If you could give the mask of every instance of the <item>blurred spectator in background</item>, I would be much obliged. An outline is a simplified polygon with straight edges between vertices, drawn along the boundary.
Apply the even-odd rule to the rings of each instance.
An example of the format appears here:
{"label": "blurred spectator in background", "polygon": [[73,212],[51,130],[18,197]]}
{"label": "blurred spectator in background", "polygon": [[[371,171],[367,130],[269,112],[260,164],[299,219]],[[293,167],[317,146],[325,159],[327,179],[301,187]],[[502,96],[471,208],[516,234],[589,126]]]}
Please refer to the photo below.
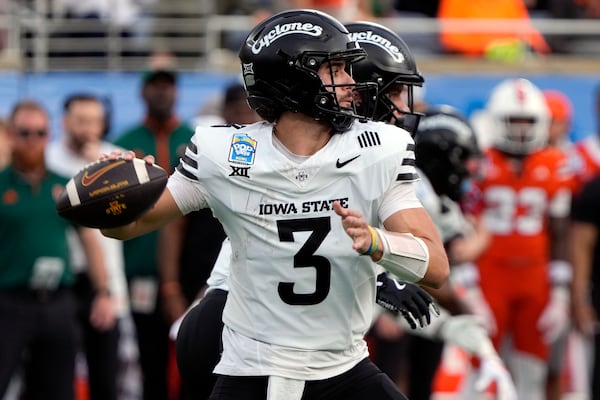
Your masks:
{"label": "blurred spectator in background", "polygon": [[260,118],[257,113],[248,106],[246,92],[243,84],[236,81],[227,85],[223,91],[206,102],[201,109],[198,116],[190,122],[193,128],[199,125],[208,126],[222,124],[248,124],[259,121]]}
{"label": "blurred spectator in background", "polygon": [[9,138],[8,133],[8,124],[6,120],[0,118],[0,170],[4,169],[9,163],[11,158],[11,150]]}
{"label": "blurred spectator in background", "polygon": [[582,170],[578,177],[580,183],[587,181],[599,173],[600,173],[600,84],[596,87],[595,94],[595,115],[597,123],[597,133],[590,135],[585,138],[580,140],[575,143],[575,148],[583,163]]}
{"label": "blurred spectator in background", "polygon": [[248,105],[246,91],[243,85],[237,82],[229,85],[225,88],[223,103],[221,113],[226,124],[240,124],[245,125],[260,121],[260,118],[255,110],[251,109]]}
{"label": "blurred spectator in background", "polygon": [[[289,7],[288,2],[293,0],[222,0],[214,3],[214,8],[213,12],[218,15],[231,15],[250,16],[252,20],[250,25],[257,24],[267,18],[275,12]],[[221,33],[221,42],[224,43],[226,48],[236,53],[234,57],[237,57],[237,52],[242,45],[248,31],[244,29],[238,30],[231,30]]]}
{"label": "blurred spectator in background", "polygon": [[551,118],[548,141],[548,144],[565,150],[569,147],[571,142],[569,138],[572,126],[573,106],[570,100],[563,92],[556,90],[544,90],[543,93],[550,112]]}
{"label": "blurred spectator in background", "polygon": [[54,0],[53,9],[62,13],[68,18],[96,19],[108,24],[120,27],[129,27],[136,19],[140,10],[140,4],[147,3],[153,0],[140,1],[132,0]]}
{"label": "blurred spectator in background", "polygon": [[[473,56],[483,56],[504,61],[518,61],[524,58],[531,48],[535,53],[545,54],[550,52],[550,48],[541,34],[530,24],[528,11],[522,0],[496,0],[492,2],[484,0],[440,0],[438,15],[441,25],[440,38],[445,51],[455,53]],[[474,22],[481,22],[476,29],[468,32],[463,29],[470,28],[460,21],[452,22],[451,19],[468,19]],[[496,19],[512,20],[506,25],[506,29],[502,30],[503,21],[492,21]],[[486,32],[482,29],[492,29]]]}
{"label": "blurred spectator in background", "polygon": [[[55,56],[62,56],[99,57],[105,56],[108,49],[109,32],[113,30],[123,37],[130,37],[141,23],[140,18],[142,14],[143,6],[156,0],[55,0],[52,9],[57,14],[69,20],[64,26],[54,30],[53,37],[80,39],[98,39],[94,42],[90,40],[85,50],[75,52],[72,48],[62,52],[51,52]],[[78,24],[77,20],[85,20]]]}
{"label": "blurred spectator in background", "polygon": [[[67,231],[71,225],[56,213],[55,202],[68,180],[47,170],[44,158],[44,151],[49,139],[49,117],[44,108],[37,102],[24,100],[14,106],[9,119],[9,133],[12,151],[12,163],[0,173],[0,327],[0,395],[2,399],[11,378],[24,361],[24,399],[39,399],[74,400],[74,376],[77,345],[76,301],[72,292],[74,277],[70,266]],[[107,293],[108,279],[96,230],[79,226],[77,230],[89,263],[89,272],[95,293]],[[91,323],[99,327],[109,327],[112,321],[109,314],[99,312],[91,315]]]}
{"label": "blurred spectator in background", "polygon": [[[158,248],[158,231],[124,242],[125,270],[129,288],[131,313],[135,324],[143,381],[143,400],[163,400],[175,397],[178,390],[178,382],[168,386],[168,377],[178,377],[168,365],[175,365],[173,348],[172,364],[169,364],[169,340],[168,336],[169,322],[165,315],[172,313],[169,308],[186,309],[185,301],[178,305],[171,301],[172,295],[179,295],[180,287],[178,282],[159,278],[159,256],[162,251],[175,251],[175,248]],[[167,53],[160,53],[151,59],[149,67],[142,75],[141,96],[146,108],[146,115],[141,123],[118,136],[115,144],[125,149],[133,150],[140,159],[149,154],[155,155],[157,163],[171,174],[194,131],[177,117],[175,107],[178,92],[177,87],[178,74],[175,69],[174,59]]]}
{"label": "blurred spectator in background", "polygon": [[[119,340],[119,319],[128,315],[128,298],[125,280],[122,242],[108,238],[96,232],[105,258],[109,282],[108,291],[102,292],[95,291],[86,273],[88,262],[83,253],[79,240],[71,234],[69,238],[72,265],[76,273],[75,280],[75,293],[79,301],[78,313],[82,334],[82,350],[86,357],[90,395],[90,400],[117,400],[117,377],[119,362],[118,354]],[[66,98],[63,108],[63,133],[60,139],[49,144],[46,150],[46,162],[49,169],[64,177],[69,178],[74,175],[86,165],[98,159],[101,153],[109,153],[118,148],[103,140],[107,126],[104,105],[100,98],[88,93],[76,93]],[[92,312],[98,307],[104,308],[117,318],[111,325],[99,326],[93,323]]]}
{"label": "blurred spectator in background", "polygon": [[600,322],[598,318],[600,311],[600,299],[598,287],[600,287],[600,248],[599,244],[600,218],[598,203],[600,199],[600,84],[595,90],[595,114],[598,122],[597,133],[589,136],[575,143],[575,149],[583,164],[582,170],[578,177],[576,192],[571,209],[571,228],[569,237],[570,247],[570,254],[573,270],[573,276],[571,288],[572,310],[575,329],[585,338],[591,341],[591,354],[588,358],[590,371],[589,378],[590,384],[590,399],[600,399]]}
{"label": "blurred spectator in background", "polygon": [[[572,126],[573,106],[570,100],[563,92],[556,90],[544,90],[543,94],[550,113],[550,122],[548,140],[548,146],[562,150],[567,155],[567,159],[570,165],[570,169],[576,174],[581,171],[581,164],[579,156],[577,155],[569,138],[569,134]],[[566,388],[562,381],[565,364],[564,360],[569,342],[569,336],[571,328],[562,332],[555,342],[550,347],[550,351],[546,384],[546,400],[560,400]],[[570,284],[570,278],[568,278],[564,284]]]}
{"label": "blurred spectator in background", "polygon": [[591,385],[589,399],[600,399],[600,322],[598,318],[600,314],[600,264],[600,208],[598,204],[600,200],[600,174],[596,176],[583,185],[580,192],[574,199],[571,211],[571,228],[569,237],[572,263],[573,267],[573,280],[571,288],[572,304],[572,310],[575,328],[579,332],[586,338],[592,341],[591,349],[592,353],[589,358],[591,371],[590,379]]}

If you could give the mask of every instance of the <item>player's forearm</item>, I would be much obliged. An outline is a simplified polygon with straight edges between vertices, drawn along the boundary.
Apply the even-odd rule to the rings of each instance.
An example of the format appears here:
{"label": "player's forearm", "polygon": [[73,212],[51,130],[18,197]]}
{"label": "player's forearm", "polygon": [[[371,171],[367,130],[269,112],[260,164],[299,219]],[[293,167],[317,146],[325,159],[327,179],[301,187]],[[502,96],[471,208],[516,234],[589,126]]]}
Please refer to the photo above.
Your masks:
{"label": "player's forearm", "polygon": [[435,288],[440,288],[447,281],[450,270],[448,258],[441,241],[437,242],[423,238],[424,242],[427,244],[429,253],[429,262],[427,270],[424,277],[419,283],[419,284]]}
{"label": "player's forearm", "polygon": [[120,240],[127,240],[138,236],[137,231],[134,225],[137,225],[137,221],[127,225],[114,228],[107,228],[101,229],[101,232],[104,236]]}
{"label": "player's forearm", "polygon": [[444,251],[440,252],[436,245],[425,238],[421,238],[409,233],[392,232],[381,229],[376,229],[377,235],[382,256],[376,258],[377,252],[372,255],[374,261],[401,279],[436,288],[441,287],[447,279],[449,271],[448,261]]}
{"label": "player's forearm", "polygon": [[121,240],[128,240],[144,234],[158,229],[183,215],[176,204],[168,189],[166,189],[153,207],[139,218],[130,224],[114,228],[107,228],[100,230],[105,236]]}

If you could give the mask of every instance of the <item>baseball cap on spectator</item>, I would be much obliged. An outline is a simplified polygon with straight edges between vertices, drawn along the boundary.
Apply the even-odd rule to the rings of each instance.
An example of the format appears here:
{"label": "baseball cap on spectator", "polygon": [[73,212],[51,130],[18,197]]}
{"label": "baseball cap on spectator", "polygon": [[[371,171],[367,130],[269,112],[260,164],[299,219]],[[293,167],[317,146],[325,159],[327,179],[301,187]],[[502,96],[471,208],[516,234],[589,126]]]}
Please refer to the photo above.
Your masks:
{"label": "baseball cap on spectator", "polygon": [[142,77],[143,84],[145,85],[159,78],[163,78],[167,80],[173,84],[176,84],[177,80],[177,72],[172,68],[166,66],[157,68],[147,69],[143,72]]}
{"label": "baseball cap on spectator", "polygon": [[552,119],[556,120],[565,121],[570,121],[572,117],[573,113],[573,107],[571,102],[569,98],[563,93],[559,91],[555,90],[544,90],[543,93],[546,100],[547,105],[550,111]]}

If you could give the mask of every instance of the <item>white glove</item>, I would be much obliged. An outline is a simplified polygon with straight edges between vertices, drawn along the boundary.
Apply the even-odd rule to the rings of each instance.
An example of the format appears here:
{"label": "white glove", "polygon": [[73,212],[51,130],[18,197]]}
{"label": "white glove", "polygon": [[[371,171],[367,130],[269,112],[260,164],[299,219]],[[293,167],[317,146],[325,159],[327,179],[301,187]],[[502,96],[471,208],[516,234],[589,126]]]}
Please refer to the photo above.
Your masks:
{"label": "white glove", "polygon": [[446,196],[440,196],[440,210],[435,217],[434,221],[439,231],[444,243],[455,237],[464,233],[467,223],[461,210],[458,204]]}
{"label": "white glove", "polygon": [[478,286],[467,288],[466,295],[467,302],[472,309],[475,315],[479,316],[488,334],[493,337],[497,332],[497,325],[495,317],[484,296],[481,290]]}
{"label": "white glove", "polygon": [[497,354],[488,336],[481,318],[475,315],[466,314],[460,315],[448,316],[443,322],[441,326],[438,330],[438,337],[447,343],[452,344],[459,347],[467,352],[480,358],[485,358],[489,356],[497,355]]}
{"label": "white glove", "polygon": [[482,392],[486,390],[492,383],[496,382],[496,400],[517,400],[517,392],[511,377],[504,364],[498,356],[491,356],[482,359],[477,378],[474,384],[474,387],[477,391]]}
{"label": "white glove", "polygon": [[537,326],[543,336],[544,340],[547,344],[552,344],[568,329],[570,321],[569,309],[570,305],[569,293],[567,287],[559,286],[552,289],[549,301],[537,322]]}
{"label": "white glove", "polygon": [[474,385],[474,389],[480,392],[485,391],[489,385],[495,382],[497,387],[497,400],[517,400],[516,389],[509,372],[500,358],[486,332],[481,320],[478,316],[470,315],[457,315],[448,318],[439,330],[441,338],[448,343],[454,344],[471,354],[476,356],[480,359],[481,363]]}

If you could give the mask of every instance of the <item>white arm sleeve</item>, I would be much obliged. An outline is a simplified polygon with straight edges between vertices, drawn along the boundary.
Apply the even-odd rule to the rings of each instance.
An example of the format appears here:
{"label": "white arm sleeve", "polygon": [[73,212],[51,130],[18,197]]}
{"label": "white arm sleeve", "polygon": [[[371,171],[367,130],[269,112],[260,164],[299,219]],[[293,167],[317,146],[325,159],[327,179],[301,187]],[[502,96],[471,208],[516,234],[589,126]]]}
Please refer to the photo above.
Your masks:
{"label": "white arm sleeve", "polygon": [[167,183],[167,187],[180,210],[184,215],[194,211],[209,207],[200,183],[187,178],[176,170],[169,178]]}
{"label": "white arm sleeve", "polygon": [[383,254],[381,258],[377,263],[401,279],[411,282],[418,282],[424,277],[429,263],[429,252],[426,244],[420,239],[409,233],[402,233],[388,232],[384,230],[376,228],[376,232],[381,240],[383,247]]}
{"label": "white arm sleeve", "polygon": [[416,181],[409,182],[403,181],[395,183],[383,196],[378,213],[380,221],[385,221],[390,216],[400,210],[412,208],[422,208],[422,205],[416,194]]}

